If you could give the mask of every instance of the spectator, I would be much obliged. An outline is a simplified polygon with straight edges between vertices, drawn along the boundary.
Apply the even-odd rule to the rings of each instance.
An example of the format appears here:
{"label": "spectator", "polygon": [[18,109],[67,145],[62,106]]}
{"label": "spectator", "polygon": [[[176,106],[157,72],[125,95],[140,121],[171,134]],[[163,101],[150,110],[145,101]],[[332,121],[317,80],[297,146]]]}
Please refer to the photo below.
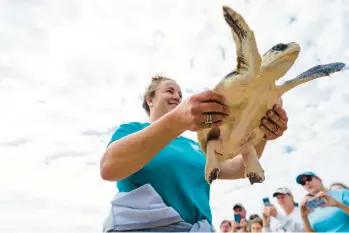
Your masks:
{"label": "spectator", "polygon": [[237,214],[241,215],[240,216],[240,223],[239,223],[234,220],[232,226],[232,231],[235,232],[246,232],[248,231],[247,226],[249,223],[246,219],[246,210],[242,204],[240,203],[236,203],[233,208],[233,211],[234,215]]}
{"label": "spectator", "polygon": [[257,214],[253,214],[249,216],[249,220],[247,225],[247,229],[250,233],[251,231],[251,227],[250,229],[251,225],[250,225],[252,220],[256,218],[258,218],[263,219]]}
{"label": "spectator", "polygon": [[256,218],[262,218],[257,214],[253,214],[249,216],[249,221],[251,221]]}
{"label": "spectator", "polygon": [[336,189],[349,189],[349,187],[345,185],[342,183],[334,183],[330,185],[330,188],[331,190]]}
{"label": "spectator", "polygon": [[[300,232],[304,231],[303,222],[301,216],[300,208],[298,206],[295,202],[292,194],[289,188],[284,187],[280,187],[273,193],[273,197],[276,197],[279,205],[283,209],[284,213],[279,212],[276,208],[272,205],[268,207],[264,207],[263,213],[263,217],[265,224],[265,231],[271,231],[270,226],[270,219],[267,218],[274,217],[280,227],[278,228],[288,231],[296,232]],[[275,232],[278,229],[274,229]]]}
{"label": "spectator", "polygon": [[232,230],[232,225],[230,221],[228,220],[223,220],[220,225],[220,231],[223,232],[231,232]]}
{"label": "spectator", "polygon": [[[312,172],[305,172],[297,176],[296,181],[298,184],[302,185],[307,192],[311,195],[306,196],[305,200],[302,201],[302,217],[304,221],[304,225],[308,228],[307,231],[324,232],[349,232],[349,189],[335,189],[329,190],[324,187],[323,183],[321,178]],[[306,209],[306,203],[309,202],[309,196],[312,195],[315,197],[323,198],[326,202],[325,206],[320,207],[313,210]]]}
{"label": "spectator", "polygon": [[304,231],[307,232],[314,232],[313,228],[312,228],[310,223],[308,219],[308,216],[309,212],[306,206],[307,201],[315,197],[314,196],[314,195],[309,193],[307,194],[306,194],[304,198],[301,202],[301,208],[300,206],[301,211],[301,215],[304,225]]}
{"label": "spectator", "polygon": [[263,228],[263,220],[261,218],[257,217],[255,218],[252,220],[251,219],[250,226],[250,232],[262,232]]}

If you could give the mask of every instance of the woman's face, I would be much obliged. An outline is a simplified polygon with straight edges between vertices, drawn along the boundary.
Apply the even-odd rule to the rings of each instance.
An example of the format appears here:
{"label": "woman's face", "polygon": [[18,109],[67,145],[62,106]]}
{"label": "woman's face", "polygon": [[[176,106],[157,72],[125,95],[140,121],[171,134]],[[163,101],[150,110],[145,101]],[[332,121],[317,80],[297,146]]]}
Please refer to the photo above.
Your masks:
{"label": "woman's face", "polygon": [[251,224],[251,232],[262,232],[262,226],[258,223],[255,223]]}
{"label": "woman's face", "polygon": [[170,80],[167,80],[160,83],[156,90],[155,96],[151,98],[150,102],[150,105],[148,101],[151,111],[151,114],[154,114],[158,116],[165,114],[174,109],[182,100],[182,94],[181,89],[178,84],[174,81]]}

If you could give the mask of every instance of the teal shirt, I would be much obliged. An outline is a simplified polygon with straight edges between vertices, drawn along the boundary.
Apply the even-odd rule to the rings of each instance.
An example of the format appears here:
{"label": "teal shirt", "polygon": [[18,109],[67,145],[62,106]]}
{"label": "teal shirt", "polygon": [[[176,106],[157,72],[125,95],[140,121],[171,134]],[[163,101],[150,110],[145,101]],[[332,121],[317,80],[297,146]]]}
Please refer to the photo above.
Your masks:
{"label": "teal shirt", "polygon": [[[212,219],[211,210],[209,205],[210,191],[210,187],[205,179],[204,174],[206,159],[197,142],[182,136],[180,136],[171,142],[164,148],[147,164],[139,171],[124,179],[117,182],[117,187],[120,192],[128,192],[148,183],[157,191],[167,205],[175,209],[186,222],[193,224],[200,220],[205,219],[212,225]],[[123,124],[116,130],[111,139],[110,143],[123,137],[145,128],[151,124],[147,123],[131,122],[127,124]]]}
{"label": "teal shirt", "polygon": [[[349,214],[344,212],[344,211],[337,207],[327,207],[323,208],[318,208],[313,212],[308,215],[309,221],[313,229],[317,232],[349,232]],[[328,194],[338,201],[343,203],[349,206],[349,190],[343,189],[338,190],[332,190],[328,191]]]}

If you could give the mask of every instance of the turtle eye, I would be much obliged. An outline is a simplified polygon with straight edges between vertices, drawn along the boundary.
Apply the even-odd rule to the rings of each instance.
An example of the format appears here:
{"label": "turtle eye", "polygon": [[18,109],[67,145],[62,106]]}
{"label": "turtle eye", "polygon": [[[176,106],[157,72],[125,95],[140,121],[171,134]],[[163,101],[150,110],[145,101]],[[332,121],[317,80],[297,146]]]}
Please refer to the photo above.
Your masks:
{"label": "turtle eye", "polygon": [[272,50],[277,51],[281,51],[285,50],[288,46],[285,44],[280,43],[272,47]]}

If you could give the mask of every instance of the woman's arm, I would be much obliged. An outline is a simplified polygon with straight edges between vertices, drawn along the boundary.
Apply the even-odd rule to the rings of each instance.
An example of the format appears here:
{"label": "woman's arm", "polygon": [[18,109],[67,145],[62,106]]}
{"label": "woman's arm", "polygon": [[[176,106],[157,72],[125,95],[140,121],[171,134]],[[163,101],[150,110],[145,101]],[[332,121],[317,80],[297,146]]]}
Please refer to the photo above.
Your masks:
{"label": "woman's arm", "polygon": [[307,215],[301,215],[303,221],[304,227],[304,231],[307,232],[315,232],[313,228],[312,228],[308,219]]}
{"label": "woman's arm", "polygon": [[349,215],[349,206],[341,202],[338,202],[336,206],[342,210],[347,214]]}
{"label": "woman's arm", "polygon": [[101,160],[100,168],[101,170],[101,176],[104,180],[115,181],[125,178],[141,169],[146,164],[160,151],[175,138],[185,131],[179,127],[176,127],[174,113],[170,112],[144,129],[124,137],[111,143],[105,152]]}
{"label": "woman's arm", "polygon": [[306,195],[300,203],[300,209],[302,221],[303,221],[304,229],[305,232],[314,232],[316,231],[312,228],[308,218],[309,211],[307,207],[306,206],[307,200],[309,199],[309,195],[310,194]]}
{"label": "woman's arm", "polygon": [[315,196],[323,198],[327,201],[327,206],[333,206],[339,208],[347,214],[349,215],[349,205],[347,205],[349,201],[349,191],[345,190],[342,194],[342,201],[339,201],[334,198],[328,194],[329,193],[322,191],[320,192]]}
{"label": "woman's arm", "polygon": [[[175,138],[187,130],[195,131],[200,129],[218,126],[222,124],[222,118],[228,114],[228,109],[224,105],[224,97],[213,91],[205,91],[192,96],[188,101],[183,101],[177,107],[154,122],[146,128],[123,137],[111,143],[106,150],[100,161],[100,171],[102,179],[110,181],[116,181],[127,177],[141,169],[144,166],[160,151]],[[205,112],[214,112],[219,113],[214,116],[214,124],[210,125],[204,124],[206,117]],[[207,102],[209,100],[214,102]]]}

